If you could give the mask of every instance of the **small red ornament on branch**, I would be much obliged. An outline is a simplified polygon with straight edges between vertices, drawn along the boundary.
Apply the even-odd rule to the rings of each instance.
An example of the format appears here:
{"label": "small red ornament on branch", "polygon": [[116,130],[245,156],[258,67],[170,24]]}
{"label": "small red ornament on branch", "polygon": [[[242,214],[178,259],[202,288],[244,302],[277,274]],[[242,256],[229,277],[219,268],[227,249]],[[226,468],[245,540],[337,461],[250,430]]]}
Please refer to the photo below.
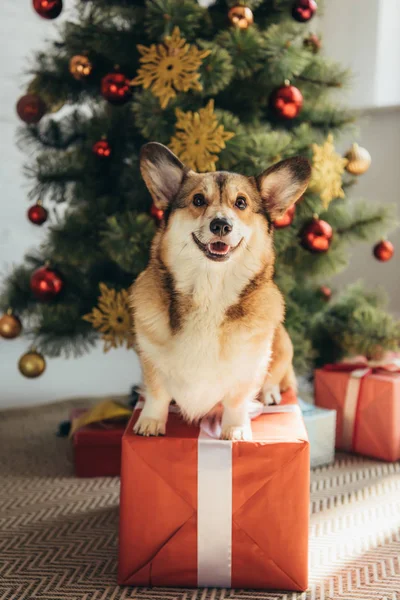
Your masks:
{"label": "small red ornament on branch", "polygon": [[157,208],[157,207],[153,202],[150,209],[150,214],[154,219],[157,224],[160,224],[163,219],[164,215],[164,211],[161,209]]}
{"label": "small red ornament on branch", "polygon": [[317,3],[313,0],[296,0],[292,7],[292,15],[295,20],[299,22],[306,22],[310,20],[314,15],[317,9]]}
{"label": "small red ornament on branch", "polygon": [[301,245],[307,250],[313,253],[323,253],[328,251],[333,237],[333,233],[332,228],[329,223],[315,216],[312,221],[305,225],[300,233]]}
{"label": "small red ornament on branch", "polygon": [[92,149],[93,153],[100,158],[107,158],[110,156],[111,152],[111,147],[109,143],[106,139],[103,139],[98,141],[93,144]]}
{"label": "small red ornament on branch", "polygon": [[26,94],[19,99],[17,103],[16,108],[17,113],[21,120],[28,124],[34,124],[38,123],[46,112],[46,105],[42,98],[36,94]]}
{"label": "small red ornament on branch", "polygon": [[282,216],[277,218],[273,223],[274,227],[278,229],[284,228],[292,224],[294,218],[296,207],[294,203]]}
{"label": "small red ornament on branch", "polygon": [[319,291],[321,295],[325,301],[329,301],[331,299],[332,295],[332,289],[327,286],[321,286]]}
{"label": "small red ornament on branch", "polygon": [[376,244],[373,250],[374,255],[376,259],[382,262],[387,262],[393,257],[394,253],[394,246],[389,240],[383,240]]}
{"label": "small red ornament on branch", "polygon": [[122,73],[118,72],[106,74],[101,81],[101,93],[105,99],[112,104],[119,105],[126,103],[131,98],[131,88],[129,79]]}
{"label": "small red ornament on branch", "polygon": [[303,98],[302,94],[298,88],[289,84],[289,82],[285,82],[285,85],[275,90],[272,94],[270,100],[270,106],[276,115],[283,119],[288,120],[294,119],[300,112],[303,105]]}
{"label": "small red ornament on branch", "polygon": [[60,14],[62,10],[62,0],[33,0],[33,7],[36,12],[43,18],[48,19],[53,19],[57,18]]}
{"label": "small red ornament on branch", "polygon": [[36,204],[29,208],[28,213],[27,211],[28,218],[30,222],[36,225],[42,225],[47,220],[48,216],[48,212],[42,205],[41,201],[39,199]]}
{"label": "small red ornament on branch", "polygon": [[51,300],[58,296],[63,289],[64,283],[59,273],[49,267],[46,265],[35,270],[31,276],[30,285],[32,293],[39,301],[46,302]]}

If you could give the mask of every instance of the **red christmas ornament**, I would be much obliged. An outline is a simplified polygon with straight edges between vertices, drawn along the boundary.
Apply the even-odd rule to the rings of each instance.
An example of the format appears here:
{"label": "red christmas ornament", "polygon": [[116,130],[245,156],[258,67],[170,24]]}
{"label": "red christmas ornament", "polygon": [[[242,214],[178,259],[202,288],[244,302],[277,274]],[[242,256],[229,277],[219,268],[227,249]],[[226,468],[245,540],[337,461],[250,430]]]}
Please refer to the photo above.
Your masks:
{"label": "red christmas ornament", "polygon": [[154,203],[151,205],[150,212],[151,216],[153,217],[157,224],[161,223],[162,220],[164,215],[164,211],[161,209],[157,208],[157,207]]}
{"label": "red christmas ornament", "polygon": [[318,53],[322,46],[322,44],[321,40],[318,35],[311,33],[309,36],[304,39],[303,43],[304,47],[308,48],[310,50],[315,54]]}
{"label": "red christmas ornament", "polygon": [[36,12],[43,18],[48,19],[54,19],[59,16],[62,10],[62,0],[33,0],[33,7]]}
{"label": "red christmas ornament", "polygon": [[92,147],[92,150],[94,154],[101,158],[107,158],[110,156],[111,152],[111,147],[107,140],[105,138],[94,143]]}
{"label": "red christmas ornament", "polygon": [[314,253],[322,253],[328,251],[332,240],[333,234],[332,227],[325,221],[319,219],[319,218],[315,218],[304,226],[300,234],[301,244],[304,248]]}
{"label": "red christmas ornament", "polygon": [[21,120],[28,124],[37,124],[46,112],[46,105],[44,101],[38,95],[34,94],[26,94],[19,99],[17,103],[16,108],[17,113]]}
{"label": "red christmas ornament", "polygon": [[299,22],[306,22],[310,20],[316,12],[317,8],[317,3],[313,0],[296,0],[292,7],[292,15],[295,20]]}
{"label": "red christmas ornament", "polygon": [[270,105],[274,112],[280,117],[287,120],[294,119],[300,113],[303,103],[303,96],[299,89],[291,85],[286,85],[275,90],[272,94],[270,100]]}
{"label": "red christmas ornament", "polygon": [[123,104],[129,100],[131,96],[130,80],[122,73],[116,71],[115,73],[111,73],[102,78],[101,85],[101,92],[104,98],[112,104],[118,105]]}
{"label": "red christmas ornament", "polygon": [[332,289],[327,286],[321,286],[320,289],[321,296],[325,299],[323,300],[329,301],[332,295]]}
{"label": "red christmas ornament", "polygon": [[43,266],[34,271],[31,276],[30,283],[31,291],[37,299],[43,302],[49,301],[57,297],[63,288],[64,282],[59,274],[48,266]]}
{"label": "red christmas ornament", "polygon": [[277,218],[273,223],[274,227],[278,229],[284,228],[292,224],[294,217],[296,206],[294,203],[282,216]]}
{"label": "red christmas ornament", "polygon": [[42,205],[39,200],[36,204],[29,208],[28,213],[27,211],[28,218],[33,224],[37,225],[41,225],[47,220],[48,216],[48,212]]}
{"label": "red christmas ornament", "polygon": [[373,253],[376,259],[382,262],[388,261],[393,257],[394,253],[394,247],[391,241],[383,240],[374,246]]}

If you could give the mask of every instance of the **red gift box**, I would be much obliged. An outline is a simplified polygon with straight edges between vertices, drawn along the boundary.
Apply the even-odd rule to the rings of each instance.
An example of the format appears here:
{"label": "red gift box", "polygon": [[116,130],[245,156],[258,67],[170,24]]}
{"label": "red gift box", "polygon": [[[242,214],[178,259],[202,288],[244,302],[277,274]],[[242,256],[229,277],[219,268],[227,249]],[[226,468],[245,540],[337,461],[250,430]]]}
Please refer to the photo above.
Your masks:
{"label": "red gift box", "polygon": [[[75,473],[77,477],[92,477],[119,476],[121,469],[121,446],[122,438],[126,425],[126,421],[114,423],[97,423],[85,426],[75,432],[72,439],[74,460]],[[87,409],[74,409],[71,414],[71,420],[81,415]]]}
{"label": "red gift box", "polygon": [[[134,434],[132,428],[140,413],[140,403],[135,411],[123,437],[120,512],[119,565],[118,582],[123,585],[142,586],[216,587],[279,589],[302,591],[307,588],[308,567],[309,467],[309,445],[299,406],[284,406],[263,407],[269,414],[261,414],[252,421],[253,441],[233,441],[219,440],[218,431],[212,431],[208,420],[204,419],[200,426],[184,423],[174,406],[170,408],[165,437],[142,437]],[[286,404],[296,403],[295,395],[291,392],[285,395]]]}
{"label": "red gift box", "polygon": [[376,363],[358,362],[360,363],[340,363],[329,365],[315,371],[315,405],[337,410],[335,448],[391,462],[400,459],[400,373],[395,371],[396,365],[383,363],[378,366],[369,366]]}

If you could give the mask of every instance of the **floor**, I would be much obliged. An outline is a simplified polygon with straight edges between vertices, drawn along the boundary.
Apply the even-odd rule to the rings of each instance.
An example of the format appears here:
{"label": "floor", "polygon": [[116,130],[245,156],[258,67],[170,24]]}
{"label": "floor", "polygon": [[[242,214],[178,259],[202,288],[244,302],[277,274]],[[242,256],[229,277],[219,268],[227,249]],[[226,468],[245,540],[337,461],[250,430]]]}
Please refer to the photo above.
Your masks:
{"label": "floor", "polygon": [[58,423],[67,417],[71,407],[83,402],[69,401],[46,406],[5,411],[0,416],[0,600],[58,600],[117,600],[128,598],[163,600],[221,600],[225,598],[245,600],[337,600],[400,600],[400,464],[387,464],[361,458],[340,455],[333,466],[313,470],[311,480],[310,575],[310,590],[304,594],[257,592],[238,590],[199,590],[122,588],[116,585],[119,480],[105,478],[80,480],[73,477],[69,441],[55,436]]}

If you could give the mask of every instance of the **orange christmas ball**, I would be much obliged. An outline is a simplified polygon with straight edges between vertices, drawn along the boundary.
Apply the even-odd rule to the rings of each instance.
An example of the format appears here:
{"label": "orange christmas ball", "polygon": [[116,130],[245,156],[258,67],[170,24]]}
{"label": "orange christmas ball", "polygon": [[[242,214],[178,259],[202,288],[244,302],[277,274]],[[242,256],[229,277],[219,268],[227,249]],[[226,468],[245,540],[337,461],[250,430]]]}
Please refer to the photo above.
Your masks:
{"label": "orange christmas ball", "polygon": [[30,93],[26,94],[19,99],[17,103],[16,108],[17,113],[21,120],[28,124],[35,124],[39,122],[46,112],[46,105],[42,98],[36,94]]}
{"label": "orange christmas ball", "polygon": [[287,120],[293,119],[299,115],[303,105],[303,95],[297,87],[290,85],[285,85],[275,90],[271,96],[270,101],[270,106],[276,115],[281,118]]}
{"label": "orange christmas ball", "polygon": [[150,212],[151,216],[153,217],[157,224],[161,223],[162,219],[163,221],[164,211],[161,209],[157,208],[157,207],[154,203],[151,205]]}
{"label": "orange christmas ball", "polygon": [[274,227],[278,229],[284,228],[292,224],[294,217],[296,206],[294,203],[282,216],[277,218],[273,223]]}
{"label": "orange christmas ball", "polygon": [[228,15],[229,21],[230,19],[231,24],[240,29],[247,29],[254,22],[254,18],[251,9],[245,6],[235,6],[230,9]]}
{"label": "orange christmas ball", "polygon": [[322,253],[328,251],[333,237],[332,227],[325,221],[315,217],[312,221],[305,225],[300,234],[301,244],[304,248],[313,253]]}
{"label": "orange christmas ball", "polygon": [[119,72],[115,72],[106,75],[101,82],[101,93],[106,100],[115,105],[119,105],[123,104],[129,100],[131,96],[131,91],[130,82],[124,74]]}
{"label": "orange christmas ball", "polygon": [[109,143],[105,138],[94,143],[92,147],[92,150],[95,155],[101,158],[107,158],[110,156],[111,152],[111,147]]}
{"label": "orange christmas ball", "polygon": [[394,247],[391,241],[383,240],[374,246],[373,253],[376,259],[382,262],[387,262],[393,257],[394,253]]}
{"label": "orange christmas ball", "polygon": [[77,80],[81,80],[87,78],[91,74],[92,70],[92,64],[86,56],[82,55],[75,55],[70,59],[69,66],[69,70],[73,77]]}
{"label": "orange christmas ball", "polygon": [[39,267],[31,276],[30,283],[31,290],[33,294],[39,301],[46,302],[52,300],[59,295],[63,288],[64,284],[63,280],[59,274],[54,270],[47,266]]}
{"label": "orange christmas ball", "polygon": [[10,310],[0,318],[0,336],[6,339],[13,339],[19,336],[22,329],[22,325],[20,319]]}

